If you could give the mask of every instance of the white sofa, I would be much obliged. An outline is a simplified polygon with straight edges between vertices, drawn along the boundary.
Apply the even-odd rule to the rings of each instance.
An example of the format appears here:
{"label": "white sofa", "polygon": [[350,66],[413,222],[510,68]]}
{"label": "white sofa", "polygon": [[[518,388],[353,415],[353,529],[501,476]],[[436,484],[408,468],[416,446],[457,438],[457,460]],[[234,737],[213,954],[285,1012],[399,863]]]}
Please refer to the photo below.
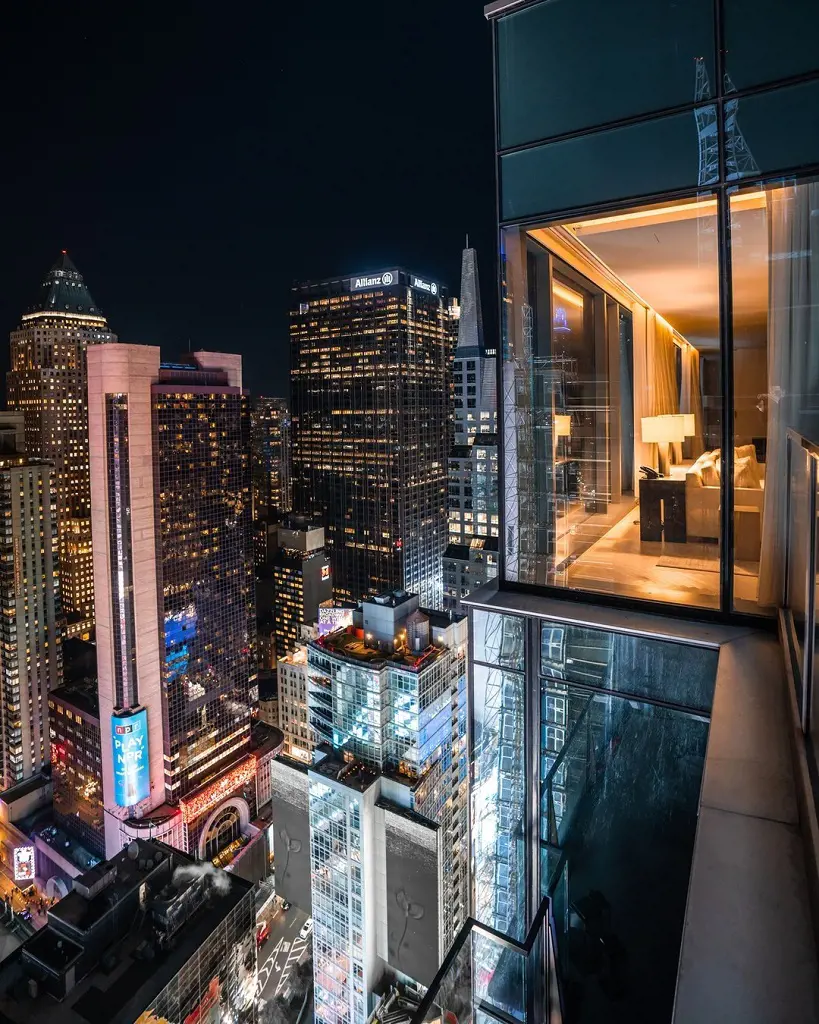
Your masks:
{"label": "white sofa", "polygon": [[[764,501],[765,465],[757,461],[754,445],[735,447],[734,525],[736,558],[758,562]],[[705,541],[716,543],[720,536],[720,517],[721,497],[719,449],[714,452],[705,453],[685,471],[686,495],[686,533],[688,542]]]}

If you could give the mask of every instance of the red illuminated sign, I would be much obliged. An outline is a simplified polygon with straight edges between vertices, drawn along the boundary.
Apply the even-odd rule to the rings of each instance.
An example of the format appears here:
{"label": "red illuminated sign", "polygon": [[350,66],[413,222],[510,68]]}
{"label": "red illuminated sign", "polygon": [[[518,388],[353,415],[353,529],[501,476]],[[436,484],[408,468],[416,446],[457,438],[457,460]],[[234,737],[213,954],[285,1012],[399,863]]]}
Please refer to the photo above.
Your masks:
{"label": "red illuminated sign", "polygon": [[257,769],[256,758],[251,756],[228,771],[225,775],[197,793],[179,802],[184,823],[188,824],[218,804],[240,786],[245,785],[255,778]]}

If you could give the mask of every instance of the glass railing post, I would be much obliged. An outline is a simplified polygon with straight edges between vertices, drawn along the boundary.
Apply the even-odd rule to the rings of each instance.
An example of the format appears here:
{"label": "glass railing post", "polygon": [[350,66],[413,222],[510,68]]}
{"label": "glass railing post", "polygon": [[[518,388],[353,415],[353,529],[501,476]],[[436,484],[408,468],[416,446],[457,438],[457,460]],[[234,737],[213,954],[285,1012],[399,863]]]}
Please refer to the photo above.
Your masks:
{"label": "glass railing post", "polygon": [[805,608],[805,618],[806,622],[803,661],[801,722],[803,731],[807,734],[810,728],[809,714],[812,703],[813,677],[813,665],[815,653],[815,616],[816,572],[817,460],[812,456],[808,458],[809,466],[808,515],[808,539]]}

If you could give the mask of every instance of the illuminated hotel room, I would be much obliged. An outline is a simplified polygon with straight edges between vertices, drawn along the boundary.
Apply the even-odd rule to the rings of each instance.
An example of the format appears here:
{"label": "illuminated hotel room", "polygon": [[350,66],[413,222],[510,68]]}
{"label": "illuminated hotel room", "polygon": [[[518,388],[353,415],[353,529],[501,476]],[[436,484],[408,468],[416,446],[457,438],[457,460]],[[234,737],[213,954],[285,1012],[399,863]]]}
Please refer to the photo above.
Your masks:
{"label": "illuminated hotel room", "polygon": [[[514,410],[505,427],[507,478],[507,579],[715,609],[720,606],[720,541],[722,410],[719,283],[716,197],[704,196],[554,225],[507,229],[505,240],[507,359],[503,386],[516,388]],[[769,213],[772,193],[752,191],[732,197],[734,384],[734,607],[757,614],[766,601],[760,590],[769,405],[768,398]]]}

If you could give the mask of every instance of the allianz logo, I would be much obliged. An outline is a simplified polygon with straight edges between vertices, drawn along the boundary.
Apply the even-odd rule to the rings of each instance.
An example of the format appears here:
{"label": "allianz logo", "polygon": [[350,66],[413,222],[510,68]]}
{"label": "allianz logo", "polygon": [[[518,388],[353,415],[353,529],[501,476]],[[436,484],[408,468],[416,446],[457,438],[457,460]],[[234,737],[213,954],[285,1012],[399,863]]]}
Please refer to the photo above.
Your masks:
{"label": "allianz logo", "polygon": [[388,286],[394,283],[394,274],[391,272],[385,272],[384,274],[367,277],[363,277],[355,278],[353,282],[353,288],[357,289],[381,285]]}

